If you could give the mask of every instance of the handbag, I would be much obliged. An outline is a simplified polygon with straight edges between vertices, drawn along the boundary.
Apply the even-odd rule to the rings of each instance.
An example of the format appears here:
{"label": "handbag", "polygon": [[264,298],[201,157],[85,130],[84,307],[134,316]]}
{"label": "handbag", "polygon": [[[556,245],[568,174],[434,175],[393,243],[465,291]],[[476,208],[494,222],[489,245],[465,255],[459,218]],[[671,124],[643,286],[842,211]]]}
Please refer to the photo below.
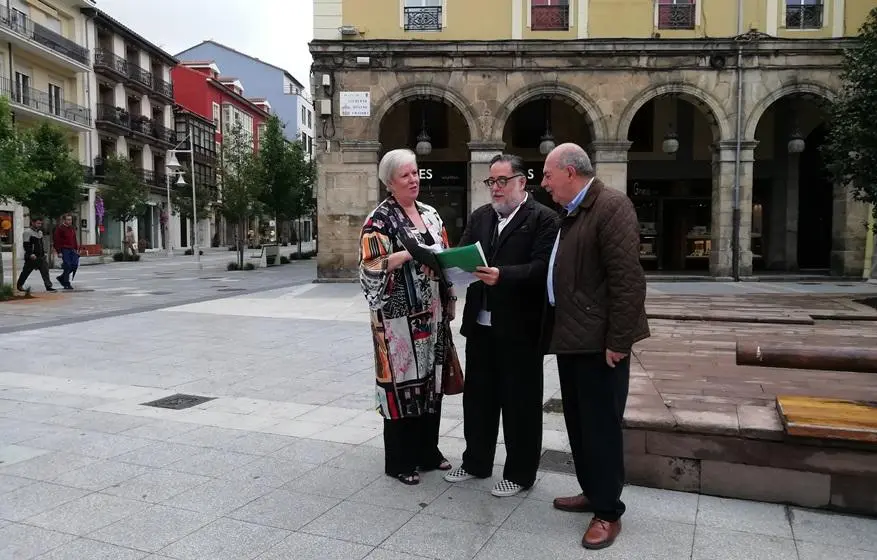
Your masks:
{"label": "handbag", "polygon": [[464,387],[464,379],[463,370],[459,360],[455,346],[452,338],[448,336],[447,348],[444,365],[442,372],[442,393],[445,395],[455,395],[463,393]]}

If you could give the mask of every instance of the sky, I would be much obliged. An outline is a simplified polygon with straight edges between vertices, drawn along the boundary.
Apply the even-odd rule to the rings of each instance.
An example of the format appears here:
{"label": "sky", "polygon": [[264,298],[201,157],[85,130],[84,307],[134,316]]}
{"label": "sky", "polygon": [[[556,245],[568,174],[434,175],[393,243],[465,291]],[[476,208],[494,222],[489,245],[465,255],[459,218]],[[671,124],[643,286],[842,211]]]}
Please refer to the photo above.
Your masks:
{"label": "sky", "polygon": [[308,86],[311,58],[307,44],[313,37],[313,2],[309,0],[98,0],[96,6],[146,39],[173,55],[202,41],[210,39],[289,71],[304,85]]}

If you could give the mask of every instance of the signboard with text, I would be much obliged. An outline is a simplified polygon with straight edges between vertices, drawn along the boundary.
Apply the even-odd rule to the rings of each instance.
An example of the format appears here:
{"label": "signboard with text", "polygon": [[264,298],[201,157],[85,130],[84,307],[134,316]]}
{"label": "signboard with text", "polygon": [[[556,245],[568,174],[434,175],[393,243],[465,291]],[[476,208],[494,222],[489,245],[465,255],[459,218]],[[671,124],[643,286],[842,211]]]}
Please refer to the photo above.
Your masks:
{"label": "signboard with text", "polygon": [[362,92],[341,91],[340,94],[340,117],[368,117],[371,115],[370,110],[370,92],[366,91]]}

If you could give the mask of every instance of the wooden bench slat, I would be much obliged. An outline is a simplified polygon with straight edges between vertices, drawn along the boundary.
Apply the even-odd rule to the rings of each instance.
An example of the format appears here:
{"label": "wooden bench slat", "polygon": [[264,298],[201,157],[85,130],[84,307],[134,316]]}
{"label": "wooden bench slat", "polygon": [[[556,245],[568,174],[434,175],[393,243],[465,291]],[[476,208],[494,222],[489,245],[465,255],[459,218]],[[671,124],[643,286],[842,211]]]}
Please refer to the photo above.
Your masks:
{"label": "wooden bench slat", "polygon": [[778,396],[776,400],[778,410],[787,434],[791,436],[833,439],[873,443],[877,443],[877,403],[799,396]]}

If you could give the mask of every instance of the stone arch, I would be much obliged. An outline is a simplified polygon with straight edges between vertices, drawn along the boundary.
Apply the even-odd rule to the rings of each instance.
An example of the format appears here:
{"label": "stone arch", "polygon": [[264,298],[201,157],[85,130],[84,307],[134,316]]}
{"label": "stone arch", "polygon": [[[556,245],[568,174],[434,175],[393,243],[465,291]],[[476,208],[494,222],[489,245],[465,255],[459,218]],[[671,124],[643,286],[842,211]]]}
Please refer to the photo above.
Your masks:
{"label": "stone arch", "polygon": [[699,108],[710,125],[716,142],[733,138],[734,134],[726,112],[719,101],[702,89],[686,83],[670,83],[653,87],[642,92],[629,103],[622,113],[617,130],[617,139],[627,139],[629,127],[635,115],[647,102],[664,95],[677,95]]}
{"label": "stone arch", "polygon": [[481,139],[481,128],[478,124],[478,120],[471,106],[461,94],[445,86],[423,83],[402,86],[390,92],[384,99],[376,111],[368,126],[368,138],[378,138],[380,134],[380,128],[387,113],[397,104],[410,98],[429,98],[442,101],[458,110],[466,122],[469,129],[470,141],[476,141]]}
{"label": "stone arch", "polygon": [[832,89],[822,84],[811,82],[803,82],[801,83],[792,83],[785,85],[778,89],[767,94],[755,104],[753,108],[750,112],[745,124],[743,138],[754,138],[758,124],[764,114],[774,103],[787,96],[798,94],[810,95],[820,97],[829,102],[833,102],[837,97],[837,93]]}
{"label": "stone arch", "polygon": [[591,136],[593,140],[603,140],[607,138],[608,130],[606,124],[606,119],[598,107],[585,92],[573,86],[556,82],[543,82],[532,85],[517,92],[502,104],[498,110],[493,121],[493,128],[486,137],[498,142],[502,142],[503,134],[509,118],[516,109],[528,102],[541,97],[550,96],[557,99],[561,99],[576,108],[577,111],[585,116],[591,128]]}

